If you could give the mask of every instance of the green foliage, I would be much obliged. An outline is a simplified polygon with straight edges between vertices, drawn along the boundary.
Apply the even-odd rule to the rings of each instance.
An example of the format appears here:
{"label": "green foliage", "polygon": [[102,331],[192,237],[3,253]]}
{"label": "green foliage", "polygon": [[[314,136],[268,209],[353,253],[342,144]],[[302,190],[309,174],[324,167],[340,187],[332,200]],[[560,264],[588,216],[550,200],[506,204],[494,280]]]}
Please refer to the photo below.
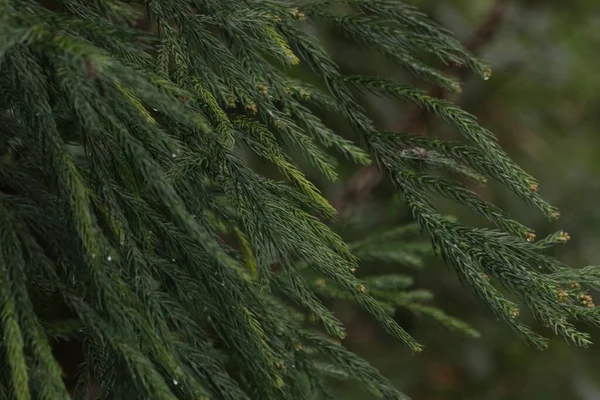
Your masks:
{"label": "green foliage", "polygon": [[[0,257],[5,273],[0,281],[3,339],[0,390],[6,397],[53,399],[84,398],[94,391],[103,398],[204,399],[330,399],[329,377],[355,378],[384,399],[405,398],[369,364],[326,336],[345,337],[343,325],[323,303],[326,298],[351,299],[372,315],[388,333],[418,352],[422,346],[391,317],[397,307],[430,317],[448,327],[476,337],[473,329],[427,304],[431,293],[414,289],[407,275],[356,277],[360,259],[421,267],[424,244],[403,237],[416,227],[404,227],[348,244],[328,226],[337,214],[301,166],[306,164],[330,180],[338,179],[338,156],[366,165],[372,158],[385,170],[415,214],[419,228],[430,236],[433,246],[495,314],[533,345],[544,348],[547,341],[519,320],[517,304],[507,299],[499,285],[518,296],[538,319],[578,346],[589,345],[589,338],[572,324],[575,320],[598,324],[600,317],[584,290],[600,282],[595,268],[575,272],[540,251],[567,238],[560,233],[537,244],[527,241],[532,231],[438,171],[456,171],[482,182],[493,177],[548,217],[557,218],[557,211],[536,195],[535,181],[509,159],[488,131],[458,107],[391,80],[342,74],[314,33],[323,24],[334,27],[354,43],[376,50],[408,71],[432,83],[457,91],[459,85],[435,67],[418,60],[418,52],[432,53],[443,62],[461,63],[487,79],[490,69],[470,55],[450,34],[410,7],[393,1],[352,0],[295,2],[253,0],[148,2],[59,0],[39,3],[22,0],[0,1]],[[467,142],[456,143],[376,131],[355,90],[374,92],[417,104],[458,129]],[[49,341],[67,337],[81,344],[84,356],[74,384],[64,382]],[[470,228],[443,216],[432,204],[433,196],[442,196],[463,204],[495,225],[496,230]],[[323,111],[343,118],[362,141],[363,147],[336,133],[319,116]],[[278,173],[259,174],[250,162],[258,157],[269,162]],[[134,24],[145,12],[148,28]],[[299,70],[310,77],[292,78]]]}

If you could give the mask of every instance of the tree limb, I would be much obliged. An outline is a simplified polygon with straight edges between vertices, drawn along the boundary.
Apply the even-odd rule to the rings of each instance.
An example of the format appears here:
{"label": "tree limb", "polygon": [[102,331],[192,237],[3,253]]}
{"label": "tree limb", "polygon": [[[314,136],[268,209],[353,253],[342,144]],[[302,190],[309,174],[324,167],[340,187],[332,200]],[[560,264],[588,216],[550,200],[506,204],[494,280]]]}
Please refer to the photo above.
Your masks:
{"label": "tree limb", "polygon": [[[337,196],[333,199],[332,204],[338,211],[341,217],[347,214],[349,210],[367,201],[371,192],[382,181],[383,173],[375,163],[360,169],[355,175],[351,177]],[[501,26],[510,4],[511,0],[496,0],[486,18],[470,39],[466,47],[472,54],[477,54],[494,39]],[[425,135],[431,114],[426,109],[416,106],[409,115],[407,122],[395,129],[401,132],[409,132],[419,135]],[[455,77],[462,82],[466,76],[466,69],[459,65],[455,65],[447,69],[446,74]],[[430,87],[428,92],[429,96],[439,98],[447,98],[448,92],[438,86]]]}

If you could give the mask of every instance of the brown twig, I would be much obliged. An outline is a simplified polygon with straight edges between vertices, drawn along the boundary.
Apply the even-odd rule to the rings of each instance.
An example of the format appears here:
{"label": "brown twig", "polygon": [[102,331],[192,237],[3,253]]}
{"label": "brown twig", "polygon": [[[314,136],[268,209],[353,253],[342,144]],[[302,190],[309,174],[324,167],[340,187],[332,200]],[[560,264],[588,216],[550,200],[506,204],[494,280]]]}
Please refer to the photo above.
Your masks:
{"label": "brown twig", "polygon": [[[366,201],[370,196],[371,191],[382,181],[383,173],[375,163],[361,169],[353,176],[349,180],[332,202],[342,217],[352,208]],[[488,15],[466,46],[468,51],[476,55],[488,44],[493,40],[501,25],[511,0],[496,0]],[[395,130],[402,132],[410,132],[417,135],[425,135],[431,115],[425,108],[415,107],[409,114],[408,120]],[[460,81],[464,81],[467,70],[458,64],[447,69],[447,75],[452,76]],[[446,98],[449,94],[442,88],[435,86],[428,91],[429,96],[439,98]]]}
{"label": "brown twig", "polygon": [[465,47],[474,54],[480,53],[481,49],[491,42],[494,38],[499,30],[511,2],[511,0],[496,0],[485,21],[481,24],[479,28]]}

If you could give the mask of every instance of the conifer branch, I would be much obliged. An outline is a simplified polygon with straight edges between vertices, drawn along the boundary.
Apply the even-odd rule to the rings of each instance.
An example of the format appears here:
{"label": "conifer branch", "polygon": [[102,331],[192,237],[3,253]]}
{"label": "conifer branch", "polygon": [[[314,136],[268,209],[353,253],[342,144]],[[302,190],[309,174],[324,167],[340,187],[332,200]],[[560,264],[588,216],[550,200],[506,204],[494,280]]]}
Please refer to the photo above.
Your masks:
{"label": "conifer branch", "polygon": [[[134,5],[123,1],[56,0],[39,2],[8,0],[0,2],[0,262],[6,271],[0,278],[0,328],[2,332],[0,389],[21,399],[97,395],[103,398],[316,400],[333,398],[328,376],[359,381],[375,394],[390,399],[407,398],[373,367],[328,336],[345,337],[344,326],[327,307],[327,300],[351,300],[361,307],[389,334],[417,353],[423,347],[392,316],[398,307],[434,320],[447,328],[475,338],[478,332],[432,305],[433,293],[412,286],[412,278],[400,270],[384,276],[354,274],[367,261],[421,269],[431,247],[414,238],[419,230],[428,234],[436,250],[491,311],[531,344],[542,349],[548,342],[519,319],[520,305],[575,346],[588,346],[591,338],[573,322],[600,325],[600,317],[588,289],[600,287],[598,268],[573,270],[542,251],[570,237],[562,231],[534,243],[531,230],[470,191],[433,173],[443,169],[480,182],[492,177],[551,219],[559,214],[537,194],[537,184],[502,151],[491,132],[480,126],[474,117],[447,100],[379,76],[350,76],[341,72],[316,33],[324,23],[364,49],[372,49],[415,76],[449,90],[457,90],[455,78],[416,57],[425,51],[445,63],[459,63],[484,78],[490,70],[448,32],[412,7],[390,0],[245,1],[178,0]],[[332,181],[338,177],[338,156],[366,166],[372,161],[386,172],[415,215],[416,223],[348,243],[327,225],[337,214],[310,178],[313,171]],[[459,130],[465,143],[444,142],[430,137],[378,131],[355,93],[363,91],[411,103]],[[477,229],[443,217],[431,201],[437,196],[453,200],[487,219],[496,229]],[[83,365],[64,367],[51,347],[70,339]],[[340,119],[361,137],[363,147],[338,134],[322,116],[323,112]],[[502,7],[480,35],[490,38]],[[358,183],[372,187],[372,177]],[[516,295],[518,302],[509,300],[506,291]]]}
{"label": "conifer branch", "polygon": [[[349,179],[342,190],[333,201],[340,212],[344,214],[348,208],[362,203],[369,198],[370,193],[383,180],[383,174],[378,165],[374,163],[361,169]],[[478,55],[484,47],[493,40],[501,26],[505,15],[512,0],[496,0],[487,16],[468,42],[465,47],[471,54]],[[397,132],[406,132],[416,135],[423,135],[432,114],[426,109],[416,106],[409,112],[405,123],[399,128]],[[463,68],[461,61],[454,60],[445,72],[447,76],[455,78],[458,85],[463,82],[469,69]],[[430,97],[443,99],[447,97],[447,88],[442,85],[432,85],[428,91]],[[454,96],[455,102],[459,95],[460,89]],[[453,91],[456,92],[456,87],[452,87]],[[489,73],[487,69],[483,73]]]}

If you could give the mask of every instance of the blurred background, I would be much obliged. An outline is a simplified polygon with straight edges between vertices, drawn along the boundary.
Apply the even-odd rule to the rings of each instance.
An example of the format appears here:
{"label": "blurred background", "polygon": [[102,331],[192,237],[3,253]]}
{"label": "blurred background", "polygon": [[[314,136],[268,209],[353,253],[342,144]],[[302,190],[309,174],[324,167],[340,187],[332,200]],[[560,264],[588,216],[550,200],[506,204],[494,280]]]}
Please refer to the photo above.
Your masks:
{"label": "blurred background", "polygon": [[[539,238],[561,228],[571,234],[571,241],[552,250],[555,257],[576,268],[600,262],[600,1],[596,0],[409,0],[433,19],[452,31],[492,66],[494,75],[487,82],[466,73],[462,95],[448,98],[457,102],[497,135],[501,144],[522,167],[540,181],[539,190],[543,197],[561,210],[562,216],[556,223],[549,223],[504,189],[493,185],[475,189],[486,199],[502,207],[522,222],[535,229]],[[365,357],[414,400],[464,399],[507,400],[600,400],[600,351],[597,346],[584,350],[571,348],[560,339],[553,339],[549,351],[541,352],[530,349],[474,299],[468,288],[462,287],[453,272],[433,256],[428,256],[423,269],[412,269],[396,264],[366,263],[360,268],[370,274],[399,271],[414,277],[419,287],[430,290],[435,296],[434,304],[449,314],[465,321],[482,334],[481,339],[471,339],[450,331],[431,321],[400,311],[395,316],[426,348],[422,354],[414,355],[380,331],[373,322],[350,304],[339,302],[331,305],[348,326],[347,346]],[[383,182],[346,208],[346,216],[335,228],[346,238],[369,235],[410,221],[410,214],[390,186]],[[452,130],[433,120],[411,121],[415,111],[410,107],[378,99],[366,99],[381,130],[403,130],[454,139],[459,138]],[[429,87],[404,75],[393,66],[364,50],[357,50],[333,32],[326,32],[325,38],[343,69],[383,74],[414,83],[426,91]],[[334,201],[356,171],[356,167],[346,166],[346,179],[334,185],[313,177]],[[370,399],[369,395],[346,383],[339,383],[338,397],[345,399]],[[478,225],[482,222],[468,211],[449,204],[443,210],[469,224]],[[592,330],[593,339],[600,342],[600,329]],[[537,331],[544,332],[544,328],[530,321]],[[547,328],[545,336],[553,336]]]}

